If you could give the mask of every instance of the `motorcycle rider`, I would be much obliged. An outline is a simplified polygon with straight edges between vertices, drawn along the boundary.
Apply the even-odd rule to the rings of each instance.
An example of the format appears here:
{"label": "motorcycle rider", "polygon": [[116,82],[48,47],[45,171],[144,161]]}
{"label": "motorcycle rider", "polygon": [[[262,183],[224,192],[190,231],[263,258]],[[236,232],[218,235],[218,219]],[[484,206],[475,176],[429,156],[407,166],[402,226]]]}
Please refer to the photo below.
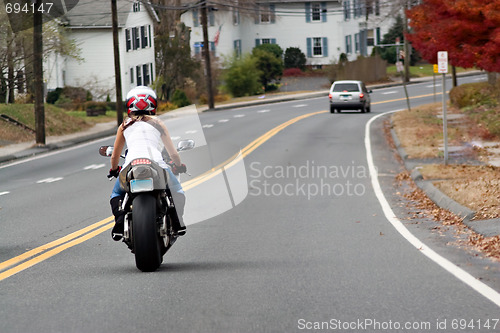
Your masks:
{"label": "motorcycle rider", "polygon": [[[182,218],[185,202],[185,196],[181,186],[174,174],[186,172],[186,166],[182,163],[179,155],[171,139],[167,128],[164,123],[157,118],[152,116],[156,115],[157,101],[156,94],[150,87],[138,86],[129,91],[126,104],[129,117],[118,128],[114,144],[114,148],[111,158],[111,166],[108,177],[118,177],[120,172],[119,158],[126,143],[128,150],[124,164],[124,168],[133,160],[139,158],[147,158],[156,162],[169,173],[169,186],[177,213],[178,221],[174,221],[173,226],[178,235],[184,235],[186,229]],[[123,237],[125,212],[121,210],[120,203],[126,192],[121,188],[119,179],[117,179],[111,195],[110,204],[115,220],[115,224],[112,230],[112,237],[116,242]],[[172,161],[169,165],[163,160],[162,152],[164,146]]]}

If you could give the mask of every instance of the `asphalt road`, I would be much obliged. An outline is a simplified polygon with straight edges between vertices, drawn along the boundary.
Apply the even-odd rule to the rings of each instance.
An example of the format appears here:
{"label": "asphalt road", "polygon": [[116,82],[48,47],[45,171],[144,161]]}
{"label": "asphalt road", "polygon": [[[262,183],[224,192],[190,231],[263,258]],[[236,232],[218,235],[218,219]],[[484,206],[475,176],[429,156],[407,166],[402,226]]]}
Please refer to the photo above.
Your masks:
{"label": "asphalt road", "polygon": [[[181,156],[193,175],[182,179],[187,190],[186,218],[189,232],[176,243],[156,273],[142,273],[135,268],[134,259],[123,244],[113,242],[110,237],[110,212],[108,199],[113,183],[105,180],[109,161],[96,153],[100,144],[112,144],[113,137],[0,167],[0,332],[266,332],[329,331],[500,332],[499,305],[425,255],[397,231],[385,215],[371,179],[365,139],[366,124],[374,115],[406,108],[402,87],[374,90],[372,114],[353,113],[329,114],[327,97],[231,110],[204,113],[198,118],[189,116],[169,119],[167,123],[175,140],[194,137],[200,147]],[[474,256],[452,245],[423,227],[407,224],[407,228],[427,245],[495,290],[500,291],[500,265]],[[396,214],[405,214],[394,193],[392,179],[400,167],[383,141],[381,119],[370,125],[370,142],[382,189]],[[431,83],[409,85],[413,106],[433,101]],[[228,161],[234,162],[222,172],[199,178],[206,170]],[[482,76],[462,80],[486,79]]]}

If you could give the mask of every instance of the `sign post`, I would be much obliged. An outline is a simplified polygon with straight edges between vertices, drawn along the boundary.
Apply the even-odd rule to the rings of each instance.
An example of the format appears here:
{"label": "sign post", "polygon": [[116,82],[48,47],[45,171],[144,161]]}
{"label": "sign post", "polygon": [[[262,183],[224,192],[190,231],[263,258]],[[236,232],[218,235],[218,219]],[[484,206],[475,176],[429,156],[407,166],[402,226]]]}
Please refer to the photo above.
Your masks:
{"label": "sign post", "polygon": [[440,51],[437,56],[438,60],[438,72],[442,74],[442,93],[443,115],[443,128],[444,150],[444,164],[447,165],[448,163],[448,148],[447,125],[447,120],[446,99],[446,95],[445,76],[448,71],[448,51]]}

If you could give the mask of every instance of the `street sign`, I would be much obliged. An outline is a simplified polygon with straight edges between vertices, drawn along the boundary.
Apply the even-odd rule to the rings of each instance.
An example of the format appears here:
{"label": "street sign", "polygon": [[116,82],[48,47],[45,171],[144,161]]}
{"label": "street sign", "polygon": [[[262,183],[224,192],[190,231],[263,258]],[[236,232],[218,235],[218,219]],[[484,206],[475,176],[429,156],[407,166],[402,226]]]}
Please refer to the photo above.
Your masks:
{"label": "street sign", "polygon": [[438,73],[442,73],[444,74],[448,73],[448,52],[446,51],[439,51],[438,54],[437,59],[438,57]]}
{"label": "street sign", "polygon": [[435,73],[439,73],[438,69],[438,65],[436,64],[434,64],[433,67],[433,72]]}

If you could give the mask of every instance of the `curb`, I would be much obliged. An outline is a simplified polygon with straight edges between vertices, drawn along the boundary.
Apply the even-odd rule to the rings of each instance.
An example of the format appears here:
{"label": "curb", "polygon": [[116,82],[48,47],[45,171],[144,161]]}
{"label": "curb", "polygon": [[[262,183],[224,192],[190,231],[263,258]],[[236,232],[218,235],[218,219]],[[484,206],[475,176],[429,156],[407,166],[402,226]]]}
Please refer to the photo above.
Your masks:
{"label": "curb", "polygon": [[328,96],[329,90],[325,90],[318,92],[304,93],[293,95],[281,96],[269,99],[256,100],[252,101],[241,102],[224,105],[215,106],[215,109],[209,109],[205,106],[197,108],[202,110],[199,112],[209,112],[225,110],[229,109],[246,107],[250,106],[254,106],[284,102],[290,101],[311,99],[316,98]]}
{"label": "curb", "polygon": [[74,138],[65,140],[60,142],[50,144],[40,147],[33,146],[27,149],[8,155],[0,156],[0,164],[23,158],[32,157],[44,153],[73,146],[78,144],[95,140],[114,135],[116,132],[116,128],[112,128],[114,129],[110,129],[97,132],[80,136],[75,136]]}
{"label": "curb", "polygon": [[[403,147],[393,128],[391,130],[391,134],[399,154],[403,160],[406,169],[411,171],[411,177],[416,185],[439,207],[445,209],[462,218],[462,222],[468,227],[477,233],[486,237],[495,236],[500,234],[500,219],[484,220],[472,220],[476,214],[476,212],[460,204],[452,199],[442,192],[432,184],[432,181],[424,180],[423,176],[418,169],[412,169],[408,162],[408,156]],[[392,118],[391,120],[391,127],[392,127]]]}

